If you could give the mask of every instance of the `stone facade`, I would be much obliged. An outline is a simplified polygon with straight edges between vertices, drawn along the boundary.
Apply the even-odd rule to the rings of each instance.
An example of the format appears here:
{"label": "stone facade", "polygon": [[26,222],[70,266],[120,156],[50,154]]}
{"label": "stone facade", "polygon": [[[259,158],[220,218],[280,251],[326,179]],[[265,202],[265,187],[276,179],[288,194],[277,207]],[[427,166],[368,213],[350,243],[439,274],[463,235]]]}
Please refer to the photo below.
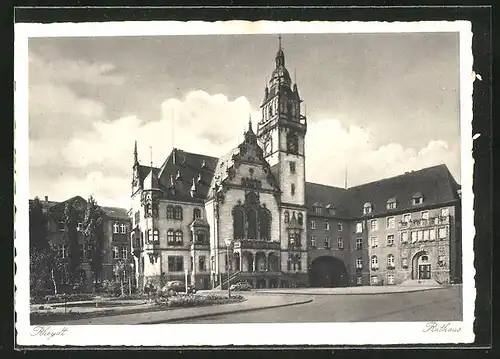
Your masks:
{"label": "stone facade", "polygon": [[[140,289],[149,281],[164,280],[187,280],[201,288],[224,286],[230,276],[231,281],[247,280],[257,287],[291,286],[320,286],[396,284],[419,277],[429,277],[441,283],[460,280],[460,209],[459,186],[443,165],[351,188],[339,188],[306,182],[305,175],[307,119],[302,113],[300,95],[285,66],[285,55],[280,47],[275,58],[276,66],[265,89],[261,106],[262,116],[254,133],[251,120],[242,143],[222,157],[216,158],[175,149],[160,167],[140,165],[135,144],[130,215],[133,226],[131,238],[136,265],[136,276]],[[427,240],[431,227],[437,231],[446,227],[446,238],[425,241],[423,229]],[[401,242],[401,237],[416,230],[416,241]],[[413,222],[402,224],[406,214],[411,214]],[[426,224],[419,219],[426,210]],[[429,223],[438,217],[436,224]]]}

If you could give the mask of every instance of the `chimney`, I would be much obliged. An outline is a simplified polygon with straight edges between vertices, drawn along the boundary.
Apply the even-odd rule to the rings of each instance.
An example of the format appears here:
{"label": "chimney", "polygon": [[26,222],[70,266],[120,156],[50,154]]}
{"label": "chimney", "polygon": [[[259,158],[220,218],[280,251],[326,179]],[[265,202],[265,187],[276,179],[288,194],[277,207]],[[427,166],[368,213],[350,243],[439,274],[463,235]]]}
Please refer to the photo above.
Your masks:
{"label": "chimney", "polygon": [[45,196],[45,202],[48,202],[48,196]]}

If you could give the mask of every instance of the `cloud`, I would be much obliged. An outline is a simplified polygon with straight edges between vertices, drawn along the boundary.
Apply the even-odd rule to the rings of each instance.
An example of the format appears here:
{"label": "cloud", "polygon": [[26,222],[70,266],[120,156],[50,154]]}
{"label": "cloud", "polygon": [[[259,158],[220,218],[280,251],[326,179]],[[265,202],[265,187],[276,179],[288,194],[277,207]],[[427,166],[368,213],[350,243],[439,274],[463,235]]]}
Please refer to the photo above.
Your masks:
{"label": "cloud", "polygon": [[460,170],[460,158],[458,149],[441,140],[432,140],[422,149],[407,148],[396,142],[387,144],[377,147],[373,145],[372,135],[362,128],[353,126],[345,129],[338,120],[323,120],[310,125],[306,139],[306,175],[308,181],[343,187],[347,168],[348,185],[353,186],[393,176],[399,175],[411,170],[416,170],[445,163],[453,174],[458,175]]}
{"label": "cloud", "polygon": [[42,55],[31,51],[29,55],[29,61],[30,81],[38,83],[53,83],[57,84],[77,82],[81,82],[93,85],[123,85],[125,82],[125,77],[116,73],[116,67],[110,63],[101,62],[91,63],[80,60],[76,61],[62,58],[52,55],[50,60],[45,59]]}
{"label": "cloud", "polygon": [[[56,158],[60,167],[67,170],[63,174],[37,171],[37,183],[32,185],[33,195],[41,195],[41,191],[62,200],[78,193],[84,197],[93,194],[101,204],[128,206],[134,141],[138,140],[140,161],[147,165],[150,161],[150,145],[153,149],[152,158],[155,166],[160,166],[171,151],[173,137],[175,146],[187,151],[219,156],[236,146],[243,140],[243,131],[248,125],[248,115],[252,114],[254,130],[259,116],[244,96],[232,100],[221,94],[212,95],[200,90],[194,90],[181,99],[169,98],[161,104],[161,118],[157,121],[144,122],[136,116],[123,117],[113,121],[96,121],[86,130],[79,133],[58,147],[50,146],[50,139],[34,141],[30,144],[32,166],[46,166],[52,158]],[[457,168],[457,154],[445,141],[432,141],[423,149],[406,148],[397,141],[375,148],[373,136],[363,128],[353,126],[345,128],[338,120],[311,121],[306,138],[306,172],[308,181],[343,186],[345,165],[348,164],[349,185],[355,185],[445,162],[452,168]],[[70,108],[79,103],[80,99],[73,98],[74,103],[65,104]],[[172,127],[172,117],[176,121]]]}

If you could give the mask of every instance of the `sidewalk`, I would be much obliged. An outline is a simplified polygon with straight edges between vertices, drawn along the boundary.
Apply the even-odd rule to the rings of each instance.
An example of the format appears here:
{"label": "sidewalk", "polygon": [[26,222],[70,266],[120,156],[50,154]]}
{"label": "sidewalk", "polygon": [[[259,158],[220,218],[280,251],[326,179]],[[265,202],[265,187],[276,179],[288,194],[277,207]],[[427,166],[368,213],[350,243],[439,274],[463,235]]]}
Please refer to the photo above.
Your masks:
{"label": "sidewalk", "polygon": [[434,290],[447,288],[447,286],[360,286],[358,287],[328,288],[286,288],[264,289],[255,289],[254,292],[258,293],[267,294],[298,295],[366,295],[389,294],[404,293]]}
{"label": "sidewalk", "polygon": [[187,308],[169,309],[158,311],[154,311],[129,314],[116,315],[65,321],[59,322],[50,322],[51,325],[120,325],[156,324],[176,322],[188,319],[207,317],[223,314],[237,313],[302,304],[312,302],[311,298],[307,296],[293,296],[284,295],[262,296],[251,296],[246,296],[246,301],[242,302],[220,305]]}

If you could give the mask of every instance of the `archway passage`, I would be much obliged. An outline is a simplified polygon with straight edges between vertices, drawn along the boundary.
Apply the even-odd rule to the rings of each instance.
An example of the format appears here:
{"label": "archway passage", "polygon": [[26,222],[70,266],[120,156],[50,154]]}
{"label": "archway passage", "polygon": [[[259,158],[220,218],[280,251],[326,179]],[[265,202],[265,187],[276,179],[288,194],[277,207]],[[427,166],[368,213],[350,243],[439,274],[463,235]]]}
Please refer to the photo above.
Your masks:
{"label": "archway passage", "polygon": [[323,256],[315,259],[311,264],[311,268],[309,272],[309,276],[310,286],[315,287],[343,287],[348,285],[347,269],[343,261],[337,258],[328,256]]}

